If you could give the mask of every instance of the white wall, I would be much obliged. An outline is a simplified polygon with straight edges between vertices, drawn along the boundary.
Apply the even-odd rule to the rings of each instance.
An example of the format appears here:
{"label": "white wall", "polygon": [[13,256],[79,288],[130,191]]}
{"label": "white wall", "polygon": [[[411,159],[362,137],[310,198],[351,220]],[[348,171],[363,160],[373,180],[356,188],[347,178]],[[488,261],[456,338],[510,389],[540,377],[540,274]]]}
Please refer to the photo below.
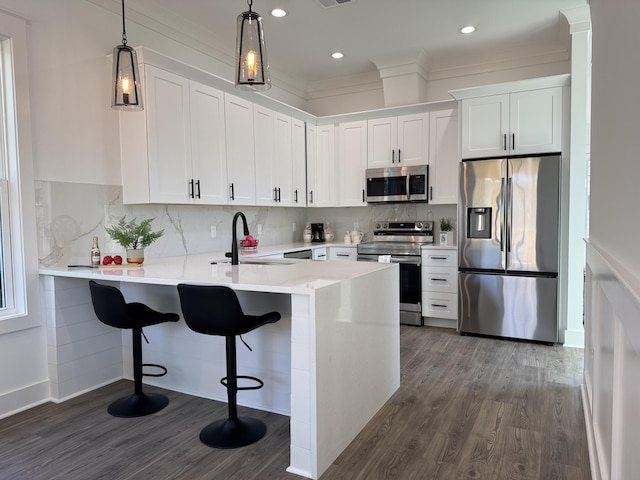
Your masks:
{"label": "white wall", "polygon": [[638,158],[638,113],[640,109],[640,90],[636,84],[640,74],[637,44],[637,20],[640,16],[640,2],[632,0],[591,0],[593,35],[591,155],[590,236],[587,252],[587,299],[584,404],[590,443],[593,479],[598,480],[635,478],[640,467],[637,446],[640,441],[640,415],[638,411],[640,396],[640,258],[638,251],[640,228],[638,220],[640,165]]}

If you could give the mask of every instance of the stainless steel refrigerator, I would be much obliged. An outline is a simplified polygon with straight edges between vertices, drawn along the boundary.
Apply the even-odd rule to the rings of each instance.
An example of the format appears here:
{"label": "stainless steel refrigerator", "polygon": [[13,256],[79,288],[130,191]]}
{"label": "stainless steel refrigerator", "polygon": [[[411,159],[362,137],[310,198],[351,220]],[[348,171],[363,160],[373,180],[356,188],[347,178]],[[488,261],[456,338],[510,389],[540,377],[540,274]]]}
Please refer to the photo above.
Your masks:
{"label": "stainless steel refrigerator", "polygon": [[458,326],[459,332],[532,340],[553,343],[558,342],[557,295],[558,251],[559,239],[560,155],[538,156],[539,157],[466,160],[461,162],[458,217],[459,255],[459,295]]}

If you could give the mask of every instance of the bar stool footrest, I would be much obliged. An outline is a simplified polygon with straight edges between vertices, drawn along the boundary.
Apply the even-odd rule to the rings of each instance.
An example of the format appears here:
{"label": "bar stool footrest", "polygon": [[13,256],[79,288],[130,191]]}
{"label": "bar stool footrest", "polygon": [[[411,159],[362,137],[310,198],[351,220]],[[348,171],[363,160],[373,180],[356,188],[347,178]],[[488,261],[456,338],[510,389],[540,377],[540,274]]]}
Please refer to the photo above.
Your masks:
{"label": "bar stool footrest", "polygon": [[150,367],[157,368],[162,370],[162,373],[145,373],[143,372],[142,376],[157,377],[161,377],[167,375],[167,368],[161,365],[157,364],[142,363],[142,367]]}
{"label": "bar stool footrest", "polygon": [[[258,378],[250,376],[239,375],[235,378],[242,379],[254,381],[259,384],[254,386],[249,386],[237,387],[237,391],[244,390],[255,390],[263,388],[264,382]],[[220,381],[221,384],[227,388],[228,388],[228,377],[223,377]]]}

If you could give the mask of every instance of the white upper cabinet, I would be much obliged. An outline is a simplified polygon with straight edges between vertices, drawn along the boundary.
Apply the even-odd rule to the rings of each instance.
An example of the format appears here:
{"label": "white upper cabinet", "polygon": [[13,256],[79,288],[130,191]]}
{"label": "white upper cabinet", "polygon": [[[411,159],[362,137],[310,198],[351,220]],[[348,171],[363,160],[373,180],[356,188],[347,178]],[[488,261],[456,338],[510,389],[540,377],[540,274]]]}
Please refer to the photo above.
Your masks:
{"label": "white upper cabinet", "polygon": [[292,205],[304,207],[307,205],[306,160],[306,143],[305,122],[297,119],[292,119],[292,128],[291,132],[292,138]]}
{"label": "white upper cabinet", "polygon": [[275,191],[277,195],[277,201],[276,205],[287,206],[293,205],[293,155],[292,132],[292,117],[276,112],[274,118],[274,162],[275,168],[273,174],[273,183]]}
{"label": "white upper cabinet", "polygon": [[367,163],[368,168],[383,168],[397,166],[423,165],[428,163],[429,143],[429,112],[416,114],[368,120]]}
{"label": "white upper cabinet", "polygon": [[255,169],[254,148],[253,103],[231,95],[225,94],[225,123],[226,129],[228,190],[229,204],[248,205],[255,205],[256,201],[255,192]]}
{"label": "white upper cabinet", "polygon": [[275,138],[274,115],[274,111],[254,104],[253,113],[254,141],[255,157],[256,195],[256,205],[272,205],[277,203],[277,194],[274,184],[274,173],[275,169],[274,160],[274,142]]}
{"label": "white upper cabinet", "polygon": [[508,155],[548,153],[561,151],[562,115],[562,86],[535,90],[466,99],[462,100],[462,143],[461,154],[462,158],[494,157]]}
{"label": "white upper cabinet", "polygon": [[459,162],[458,153],[458,120],[457,111],[453,109],[430,112],[429,157],[429,174],[430,178],[429,197],[429,204],[457,204],[458,182],[458,166]]}
{"label": "white upper cabinet", "polygon": [[366,206],[365,193],[365,173],[367,166],[367,121],[362,121],[348,122],[339,124],[338,131],[338,144],[339,152],[338,156],[339,196],[339,206]]}
{"label": "white upper cabinet", "polygon": [[308,126],[307,135],[307,150],[308,154],[307,161],[308,201],[308,207],[327,207],[338,206],[338,190],[339,180],[338,175],[335,134],[335,125]]}
{"label": "white upper cabinet", "polygon": [[193,171],[193,196],[199,202],[209,204],[226,204],[228,199],[227,192],[227,172],[225,130],[224,97],[223,92],[195,82],[190,82],[191,148]]}
{"label": "white upper cabinet", "polygon": [[123,203],[226,203],[223,186],[226,182],[224,115],[223,92],[149,65],[144,65],[142,71],[146,88],[145,111],[137,113],[120,113],[122,170],[123,174]]}

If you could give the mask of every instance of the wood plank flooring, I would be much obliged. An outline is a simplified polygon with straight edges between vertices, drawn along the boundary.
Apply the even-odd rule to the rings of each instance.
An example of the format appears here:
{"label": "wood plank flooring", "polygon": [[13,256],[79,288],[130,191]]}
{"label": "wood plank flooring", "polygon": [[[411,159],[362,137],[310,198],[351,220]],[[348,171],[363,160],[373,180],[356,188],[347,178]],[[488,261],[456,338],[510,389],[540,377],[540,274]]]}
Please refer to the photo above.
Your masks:
{"label": "wood plank flooring", "polygon": [[[492,339],[461,336],[448,329],[401,326],[401,388],[330,467],[320,480],[527,479],[547,479],[584,480],[591,479],[579,386],[582,382],[582,350]],[[109,402],[132,391],[132,382],[120,381],[58,405],[44,404],[0,421],[0,480],[15,480],[116,480],[151,479],[290,480],[302,478],[285,472],[288,465],[289,417],[239,407],[239,414],[255,416],[268,424],[267,436],[255,444],[241,449],[219,450],[202,445],[197,437],[202,426],[226,415],[226,404],[165,390],[171,401],[168,407],[157,414],[132,420],[110,417],[105,410]],[[148,392],[163,390],[145,386]]]}

